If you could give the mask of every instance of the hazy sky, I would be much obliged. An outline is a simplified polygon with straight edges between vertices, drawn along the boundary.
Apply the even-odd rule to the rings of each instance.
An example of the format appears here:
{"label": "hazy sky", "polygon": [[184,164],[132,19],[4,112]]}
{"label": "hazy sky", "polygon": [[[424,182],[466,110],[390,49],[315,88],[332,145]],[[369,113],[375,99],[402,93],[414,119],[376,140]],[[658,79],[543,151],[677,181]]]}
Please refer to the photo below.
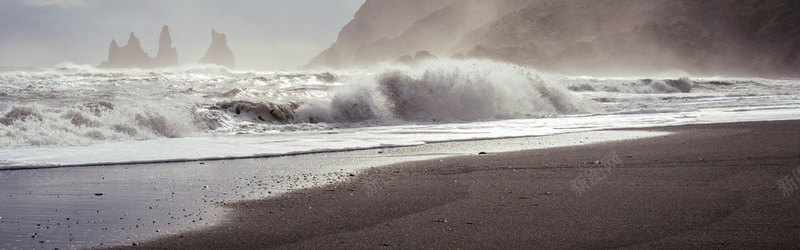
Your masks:
{"label": "hazy sky", "polygon": [[307,62],[335,41],[340,30],[353,16],[365,0],[255,0],[239,1],[183,0],[0,0],[0,67],[53,67],[62,62],[70,62],[95,66],[106,60],[111,39],[115,39],[120,46],[124,46],[131,31],[140,39],[143,49],[153,58],[157,52],[159,34],[163,25],[169,25],[173,44],[177,49],[181,65],[197,63],[211,44],[211,28],[226,34],[229,46],[233,52],[238,67],[249,69],[293,69]]}

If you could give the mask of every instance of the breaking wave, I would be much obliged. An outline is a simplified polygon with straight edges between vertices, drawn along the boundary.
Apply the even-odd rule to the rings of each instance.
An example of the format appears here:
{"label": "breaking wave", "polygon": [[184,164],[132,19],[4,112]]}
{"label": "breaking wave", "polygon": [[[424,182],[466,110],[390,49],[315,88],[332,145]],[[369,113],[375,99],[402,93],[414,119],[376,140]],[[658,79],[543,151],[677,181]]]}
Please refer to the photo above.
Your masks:
{"label": "breaking wave", "polygon": [[250,71],[211,66],[190,66],[179,68],[146,70],[132,69],[99,69],[86,65],[64,64],[55,69],[41,68],[0,68],[0,148],[58,147],[88,145],[113,141],[144,140],[222,134],[259,134],[409,124],[468,123],[474,121],[546,117],[607,111],[619,113],[634,110],[688,110],[706,108],[796,103],[800,88],[795,79],[684,78],[658,79],[575,77],[540,74],[532,69],[511,64],[484,60],[451,60],[443,59],[422,62],[413,66],[394,65],[371,69],[331,72],[296,72]]}
{"label": "breaking wave", "polygon": [[670,93],[689,93],[695,84],[687,77],[683,77],[678,79],[666,79],[662,80],[646,79],[629,80],[607,81],[598,81],[595,79],[587,79],[583,80],[577,79],[571,79],[566,84],[570,90],[580,92],[585,92],[589,91],[594,92],[600,91],[605,92],[647,94]]}
{"label": "breaking wave", "polygon": [[419,68],[391,68],[371,78],[362,79],[339,91],[328,102],[314,102],[300,107],[294,116],[294,122],[316,122],[345,123],[369,121],[404,121],[425,122],[448,121],[466,121],[492,119],[524,118],[595,112],[600,109],[594,103],[572,94],[566,88],[545,79],[533,70],[511,64],[480,60],[438,60],[425,62]]}
{"label": "breaking wave", "polygon": [[421,63],[414,67],[392,66],[378,70],[340,74],[309,72],[294,73],[234,71],[224,68],[191,68],[152,70],[102,70],[83,65],[66,65],[57,69],[17,70],[0,73],[0,85],[6,86],[0,96],[0,132],[7,140],[0,141],[0,148],[90,145],[106,141],[142,140],[222,133],[269,133],[405,124],[455,122],[518,118],[531,118],[595,112],[601,110],[597,104],[572,93],[558,81],[550,80],[531,69],[510,64],[483,60],[437,60]]}
{"label": "breaking wave", "polygon": [[0,115],[0,132],[4,138],[0,144],[0,148],[87,145],[105,141],[138,140],[161,138],[172,138],[189,136],[199,132],[197,122],[186,111],[164,108],[157,105],[147,105],[143,107],[129,107],[115,105],[109,102],[100,101],[59,108],[49,107],[37,104],[23,105],[14,105]]}

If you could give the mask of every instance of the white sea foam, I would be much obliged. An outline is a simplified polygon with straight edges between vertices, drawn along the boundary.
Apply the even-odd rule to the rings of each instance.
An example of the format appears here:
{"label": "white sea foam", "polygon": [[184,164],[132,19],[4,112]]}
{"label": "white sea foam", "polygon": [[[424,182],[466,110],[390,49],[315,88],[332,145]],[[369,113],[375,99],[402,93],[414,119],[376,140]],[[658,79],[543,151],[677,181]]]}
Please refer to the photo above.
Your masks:
{"label": "white sea foam", "polygon": [[[759,114],[771,114],[782,119],[800,105],[800,82],[794,79],[678,78],[656,79],[573,77],[541,74],[532,69],[509,64],[482,60],[433,60],[412,67],[390,66],[358,71],[324,72],[268,72],[233,70],[222,67],[202,66],[154,70],[106,70],[84,65],[64,64],[55,69],[32,69],[8,68],[0,69],[0,136],[0,165],[41,164],[66,164],[73,161],[30,160],[54,152],[74,152],[63,148],[107,145],[143,145],[117,152],[107,152],[103,161],[117,162],[204,158],[169,150],[175,142],[189,144],[189,149],[213,158],[240,157],[415,144],[436,141],[550,134],[591,129],[697,123],[713,114],[714,121],[741,120],[740,112],[759,119],[773,119]],[[121,157],[141,147],[159,148],[162,152],[132,159]],[[102,161],[87,156],[80,164]],[[783,107],[765,110],[757,107]],[[236,141],[251,141],[238,146]],[[627,119],[616,120],[623,114]]]}
{"label": "white sea foam", "polygon": [[530,69],[505,63],[477,60],[465,61],[427,61],[417,68],[409,68],[399,67],[386,69],[375,77],[363,78],[349,86],[336,92],[329,102],[317,102],[301,107],[294,122],[315,122],[319,121],[344,123],[376,120],[383,123],[396,120],[423,122],[438,121],[472,121],[476,120],[522,118],[597,112],[601,109],[592,102],[571,93],[562,86],[542,78],[538,73]]}

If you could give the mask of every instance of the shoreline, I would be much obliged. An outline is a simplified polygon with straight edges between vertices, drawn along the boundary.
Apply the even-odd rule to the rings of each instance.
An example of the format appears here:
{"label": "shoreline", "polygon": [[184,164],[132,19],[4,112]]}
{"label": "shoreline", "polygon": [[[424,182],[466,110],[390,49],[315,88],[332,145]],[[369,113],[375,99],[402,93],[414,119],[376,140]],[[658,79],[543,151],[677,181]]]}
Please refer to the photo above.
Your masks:
{"label": "shoreline", "polygon": [[[277,197],[233,203],[223,207],[235,210],[224,222],[206,229],[160,238],[140,244],[134,248],[187,248],[191,247],[236,249],[257,248],[364,248],[387,247],[411,248],[450,247],[535,247],[539,248],[628,247],[640,248],[657,247],[798,247],[800,228],[800,192],[784,197],[775,183],[800,165],[800,143],[795,136],[800,128],[799,120],[676,126],[647,128],[653,131],[674,132],[666,136],[595,144],[481,155],[457,156],[433,160],[405,162],[372,169],[350,181],[322,187],[294,191]],[[614,169],[580,195],[570,188],[570,182],[580,176],[612,151],[622,160],[622,167]]]}
{"label": "shoreline", "polygon": [[[169,139],[158,139],[139,141],[119,141],[59,148],[24,148],[0,150],[6,157],[0,161],[0,170],[15,170],[70,167],[119,166],[155,164],[186,163],[202,161],[223,161],[344,152],[416,146],[439,143],[454,143],[487,140],[500,140],[596,131],[633,130],[657,126],[672,126],[744,122],[790,120],[800,116],[800,110],[795,104],[752,108],[693,110],[641,110],[630,113],[614,113],[580,116],[569,116],[550,118],[476,121],[471,128],[461,128],[458,123],[435,124],[431,127],[412,124],[344,129],[330,135],[322,131],[261,137],[257,136],[184,137]],[[294,145],[293,141],[303,141],[298,145]]]}
{"label": "shoreline", "polygon": [[218,223],[229,214],[222,205],[238,201],[267,198],[300,189],[344,182],[365,169],[397,163],[461,155],[475,155],[482,151],[495,152],[595,143],[613,140],[624,140],[665,134],[634,131],[593,131],[544,136],[501,139],[434,143],[416,146],[266,158],[111,166],[0,171],[0,181],[3,185],[0,195],[0,247],[62,248],[97,247],[132,244],[163,235],[202,229]]}

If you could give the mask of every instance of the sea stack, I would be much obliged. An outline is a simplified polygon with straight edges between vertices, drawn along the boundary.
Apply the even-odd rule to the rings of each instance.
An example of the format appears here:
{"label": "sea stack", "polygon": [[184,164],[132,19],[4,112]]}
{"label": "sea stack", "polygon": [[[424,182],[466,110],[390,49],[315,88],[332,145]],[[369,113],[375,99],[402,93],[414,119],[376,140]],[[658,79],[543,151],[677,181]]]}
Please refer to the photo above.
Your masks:
{"label": "sea stack", "polygon": [[162,29],[159,40],[159,49],[157,54],[155,58],[155,67],[178,67],[178,56],[176,48],[172,47],[171,43],[172,43],[171,37],[168,26],[164,25]]}
{"label": "sea stack", "polygon": [[178,55],[176,49],[171,46],[171,37],[169,33],[169,28],[165,25],[162,29],[161,36],[159,40],[159,50],[157,56],[153,58],[143,51],[139,40],[132,31],[126,45],[122,47],[118,46],[117,42],[113,38],[109,49],[108,60],[103,62],[97,67],[104,68],[147,68],[170,67],[178,67]]}
{"label": "sea stack", "polygon": [[205,54],[200,60],[200,64],[214,64],[228,67],[229,68],[235,68],[234,58],[233,54],[228,46],[226,36],[222,33],[217,33],[213,28],[211,32],[212,36],[212,40],[211,44],[209,48]]}
{"label": "sea stack", "polygon": [[147,65],[151,64],[152,60],[142,49],[139,40],[132,31],[125,46],[120,47],[115,40],[112,40],[109,50],[108,60],[102,63],[99,67],[102,68],[125,68],[144,67]]}

